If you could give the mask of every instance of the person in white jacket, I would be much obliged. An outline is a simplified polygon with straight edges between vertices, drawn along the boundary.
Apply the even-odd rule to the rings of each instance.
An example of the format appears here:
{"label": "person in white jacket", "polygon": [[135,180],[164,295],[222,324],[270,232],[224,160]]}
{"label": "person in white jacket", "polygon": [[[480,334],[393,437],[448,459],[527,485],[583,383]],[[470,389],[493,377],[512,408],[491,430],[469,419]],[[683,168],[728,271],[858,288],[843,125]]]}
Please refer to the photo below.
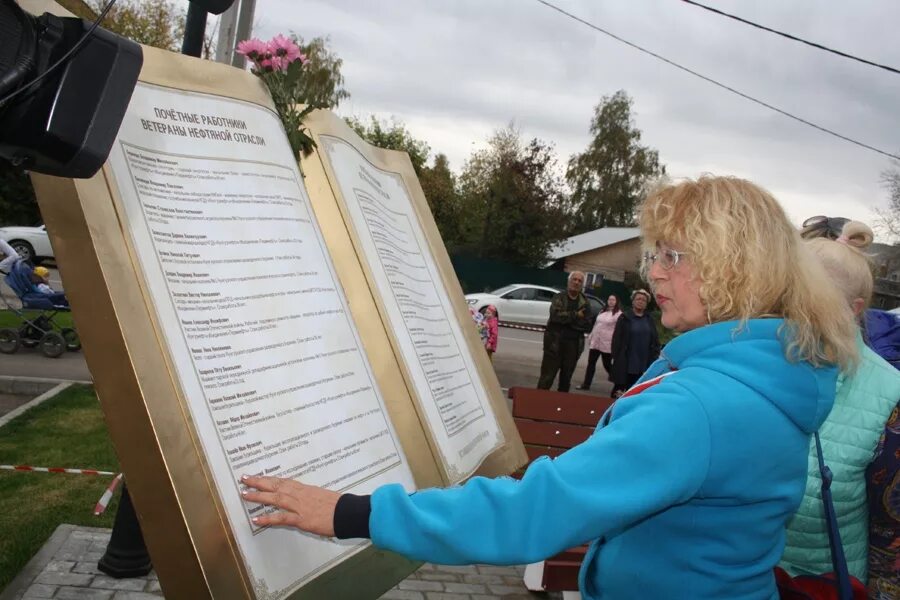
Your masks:
{"label": "person in white jacket", "polygon": [[13,248],[4,240],[0,238],[0,274],[5,275],[9,273],[16,261],[20,259],[20,257],[14,248]]}

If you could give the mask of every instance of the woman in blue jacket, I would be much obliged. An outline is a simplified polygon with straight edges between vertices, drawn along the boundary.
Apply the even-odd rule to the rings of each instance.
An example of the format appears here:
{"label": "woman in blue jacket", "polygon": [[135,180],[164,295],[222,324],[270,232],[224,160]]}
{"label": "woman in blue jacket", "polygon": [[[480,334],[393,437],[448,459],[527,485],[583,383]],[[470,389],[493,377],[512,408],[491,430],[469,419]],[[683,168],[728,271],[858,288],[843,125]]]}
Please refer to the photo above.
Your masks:
{"label": "woman in blue jacket", "polygon": [[776,199],[754,184],[735,178],[705,177],[657,190],[644,202],[640,216],[647,274],[662,312],[662,324],[680,332],[636,384],[607,412],[591,439],[556,458],[535,460],[521,480],[474,478],[461,486],[407,494],[399,484],[379,487],[372,496],[352,496],[277,478],[245,477],[247,501],[276,505],[284,510],[254,520],[261,525],[286,525],[325,536],[370,537],[375,545],[421,560],[447,564],[481,563],[516,564],[534,562],[582,542],[593,541],[579,577],[584,598],[777,599],[773,570],[784,549],[784,526],[803,496],[809,438],[831,410],[838,370],[851,371],[858,359],[852,313],[819,264],[809,257]]}

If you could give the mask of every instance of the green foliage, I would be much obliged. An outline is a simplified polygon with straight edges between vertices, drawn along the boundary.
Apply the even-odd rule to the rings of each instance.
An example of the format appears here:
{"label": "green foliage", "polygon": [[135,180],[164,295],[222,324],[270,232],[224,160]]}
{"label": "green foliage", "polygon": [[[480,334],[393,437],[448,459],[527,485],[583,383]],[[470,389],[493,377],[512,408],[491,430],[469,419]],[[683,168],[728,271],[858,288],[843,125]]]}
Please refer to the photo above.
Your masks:
{"label": "green foliage", "polygon": [[295,154],[309,154],[316,146],[315,142],[303,125],[304,118],[313,110],[318,107],[310,103],[301,110],[300,105],[304,104],[302,99],[306,85],[304,64],[299,60],[295,60],[287,66],[287,70],[254,71],[266,84],[270,92],[277,111],[285,128],[291,147]]}
{"label": "green foliage", "polygon": [[[184,34],[185,11],[169,0],[119,0],[109,12],[102,23],[104,28],[139,43],[176,52],[180,50]],[[92,8],[99,14],[107,0],[95,0]]]}
{"label": "green foliage", "polygon": [[593,138],[584,152],[573,156],[569,161],[566,177],[572,191],[572,202],[575,210],[572,226],[572,235],[608,226],[634,226],[636,206],[650,184],[665,173],[665,167],[659,163],[658,152],[640,144],[641,134],[632,117],[632,101],[625,91],[621,90],[610,96],[605,96],[595,108],[590,130]]}
{"label": "green foliage", "polygon": [[343,62],[336,54],[327,48],[328,38],[316,37],[307,42],[297,35],[292,33],[291,37],[307,58],[307,62],[303,70],[303,90],[297,101],[301,103],[311,105],[316,107],[333,109],[337,107],[341,101],[351,96],[343,86],[344,80],[341,70]]}
{"label": "green foliage", "polygon": [[418,177],[430,209],[446,247],[452,251],[464,244],[464,222],[465,216],[456,178],[450,169],[447,157],[443,154],[437,154],[432,166],[422,168]]}
{"label": "green foliage", "polygon": [[21,225],[32,226],[41,222],[41,217],[35,197],[34,191],[29,177],[23,169],[13,166],[6,160],[0,158],[0,226],[9,225]]}
{"label": "green foliage", "polygon": [[408,131],[403,123],[394,117],[390,122],[380,120],[372,114],[367,122],[355,117],[345,118],[348,125],[361,137],[376,147],[406,152],[409,156],[417,176],[421,176],[427,162],[430,151],[429,145],[425,142],[417,139]]}
{"label": "green foliage", "polygon": [[[117,508],[116,498],[101,517],[94,517],[92,510],[110,480],[106,478],[78,475],[1,471],[0,476],[0,589],[4,588],[44,544],[57,526],[64,523],[98,527],[111,527]],[[0,429],[0,464],[29,464],[37,466],[56,466],[118,471],[118,463],[104,423],[103,416],[91,387],[73,386],[55,397],[21,415]]]}
{"label": "green foliage", "polygon": [[540,266],[553,246],[567,237],[569,204],[557,168],[552,147],[536,138],[523,145],[518,131],[511,125],[493,134],[487,148],[474,153],[464,167],[460,180],[461,208],[462,250],[480,257],[506,261],[512,264],[527,266]]}

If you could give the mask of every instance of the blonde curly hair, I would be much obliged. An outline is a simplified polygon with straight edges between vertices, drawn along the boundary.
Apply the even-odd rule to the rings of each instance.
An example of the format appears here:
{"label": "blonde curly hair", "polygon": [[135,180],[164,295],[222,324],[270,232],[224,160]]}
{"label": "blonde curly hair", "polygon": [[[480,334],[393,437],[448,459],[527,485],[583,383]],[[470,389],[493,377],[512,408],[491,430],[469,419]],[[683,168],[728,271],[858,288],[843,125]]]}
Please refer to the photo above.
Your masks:
{"label": "blonde curly hair", "polygon": [[732,177],[705,176],[658,188],[647,197],[639,211],[643,245],[650,251],[659,242],[675,246],[686,253],[699,284],[699,296],[706,308],[710,322],[714,322],[776,316],[786,319],[782,333],[788,360],[805,360],[816,366],[827,364],[839,365],[844,372],[853,370],[857,362],[856,325],[850,308],[835,288],[821,264],[810,254],[779,204],[771,194],[749,181]]}

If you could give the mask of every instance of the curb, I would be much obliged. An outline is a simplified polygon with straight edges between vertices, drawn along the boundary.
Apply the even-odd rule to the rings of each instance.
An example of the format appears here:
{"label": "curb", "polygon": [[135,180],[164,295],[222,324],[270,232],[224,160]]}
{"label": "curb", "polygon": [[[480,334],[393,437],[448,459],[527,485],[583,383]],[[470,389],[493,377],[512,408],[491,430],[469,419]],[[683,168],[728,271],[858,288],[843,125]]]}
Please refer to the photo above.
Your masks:
{"label": "curb", "polygon": [[45,566],[52,560],[57,551],[65,542],[76,528],[76,525],[60,524],[42,547],[27,563],[0,595],[0,600],[17,600],[22,597],[31,584],[40,574]]}
{"label": "curb", "polygon": [[35,398],[0,417],[0,429],[13,419],[22,414],[31,408],[38,405],[61,392],[71,386],[75,382],[61,382],[56,385]]}

